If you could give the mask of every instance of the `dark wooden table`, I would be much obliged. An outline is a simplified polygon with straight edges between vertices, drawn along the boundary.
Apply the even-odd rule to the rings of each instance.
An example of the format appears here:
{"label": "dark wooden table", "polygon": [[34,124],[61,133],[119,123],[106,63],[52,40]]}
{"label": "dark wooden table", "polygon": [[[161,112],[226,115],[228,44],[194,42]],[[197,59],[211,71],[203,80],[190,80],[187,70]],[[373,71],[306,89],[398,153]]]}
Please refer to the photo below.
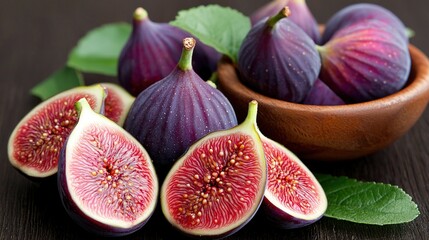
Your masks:
{"label": "dark wooden table", "polygon": [[[16,0],[12,1],[0,0],[0,130],[0,239],[94,239],[99,238],[85,232],[70,219],[61,206],[55,185],[33,183],[14,170],[7,160],[7,143],[10,133],[21,118],[39,101],[28,93],[31,88],[65,63],[69,51],[87,31],[104,23],[120,21],[129,21],[133,10],[142,4],[149,12],[151,19],[157,21],[168,21],[174,18],[178,10],[201,4],[216,3],[228,5],[248,14],[267,1],[261,0],[233,1],[229,0],[215,1],[196,0],[178,1],[159,0],[155,1],[118,1],[114,0],[92,1],[75,0],[71,1],[46,0],[32,1]],[[343,163],[308,163],[314,172],[343,175],[365,181],[374,181],[398,185],[411,195],[422,213],[415,221],[405,224],[381,227],[357,224],[325,218],[313,225],[298,230],[280,230],[267,225],[259,215],[239,232],[227,239],[429,239],[429,109],[413,128],[404,136],[389,147],[371,156]],[[371,2],[380,4],[392,10],[417,34],[411,42],[429,55],[429,13],[429,2],[420,0],[384,0]],[[157,212],[145,227],[126,239],[177,239],[178,235],[171,230],[161,214]],[[325,22],[332,13],[349,4],[359,2],[348,0],[331,0],[317,1],[307,0],[319,22]],[[90,75],[91,81],[100,81],[107,78]]]}

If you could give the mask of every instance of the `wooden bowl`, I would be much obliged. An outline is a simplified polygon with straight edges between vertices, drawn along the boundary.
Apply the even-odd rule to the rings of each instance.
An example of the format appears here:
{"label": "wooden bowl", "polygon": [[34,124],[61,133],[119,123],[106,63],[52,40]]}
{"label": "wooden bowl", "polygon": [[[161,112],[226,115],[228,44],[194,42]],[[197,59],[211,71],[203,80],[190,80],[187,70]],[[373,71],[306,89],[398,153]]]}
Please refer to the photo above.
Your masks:
{"label": "wooden bowl", "polygon": [[274,99],[255,92],[243,85],[237,77],[236,70],[232,64],[223,62],[218,67],[218,87],[229,99],[235,110],[239,121],[243,120],[247,112],[248,103],[253,99],[259,101],[258,125],[263,134],[284,145],[303,159],[326,160],[342,160],[358,158],[375,152],[389,145],[408,131],[421,116],[429,101],[429,61],[426,55],[414,46],[409,46],[412,62],[412,67],[410,76],[407,84],[401,91],[383,98],[362,103],[337,106],[322,106],[298,104]]}

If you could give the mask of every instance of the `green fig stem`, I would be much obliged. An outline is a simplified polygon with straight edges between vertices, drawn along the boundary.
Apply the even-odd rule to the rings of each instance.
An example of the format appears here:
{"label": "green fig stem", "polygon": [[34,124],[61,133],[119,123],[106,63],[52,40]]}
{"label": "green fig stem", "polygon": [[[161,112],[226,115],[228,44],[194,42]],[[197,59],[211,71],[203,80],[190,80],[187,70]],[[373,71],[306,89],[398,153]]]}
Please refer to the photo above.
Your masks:
{"label": "green fig stem", "polygon": [[248,112],[245,120],[243,121],[242,125],[246,125],[257,126],[257,120],[258,102],[255,100],[253,100],[249,102]]}
{"label": "green fig stem", "polygon": [[80,100],[75,103],[75,109],[77,110],[79,117],[83,111],[88,111],[86,110],[91,109],[91,107],[85,98],[81,98]]}
{"label": "green fig stem", "polygon": [[138,8],[134,11],[133,19],[139,21],[140,21],[147,18],[148,16],[148,14],[146,10],[140,7]]}
{"label": "green fig stem", "polygon": [[181,57],[178,64],[179,68],[184,71],[193,69],[192,68],[192,57],[194,48],[196,44],[196,40],[195,39],[190,37],[191,38],[185,38],[183,41],[183,48],[182,52]]}
{"label": "green fig stem", "polygon": [[272,17],[267,20],[267,23],[269,27],[273,27],[278,21],[284,18],[286,18],[290,16],[291,14],[291,12],[288,6],[285,6],[285,7],[281,9],[279,13]]}

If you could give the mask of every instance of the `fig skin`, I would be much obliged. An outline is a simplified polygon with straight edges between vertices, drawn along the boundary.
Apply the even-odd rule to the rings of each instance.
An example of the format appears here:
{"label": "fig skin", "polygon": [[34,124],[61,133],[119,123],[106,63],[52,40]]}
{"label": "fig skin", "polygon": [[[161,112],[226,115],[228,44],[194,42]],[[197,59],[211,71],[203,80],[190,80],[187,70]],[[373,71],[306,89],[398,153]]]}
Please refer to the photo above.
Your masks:
{"label": "fig skin", "polygon": [[303,102],[303,104],[312,105],[327,106],[344,105],[345,103],[342,99],[331,90],[322,80],[318,79],[317,79],[315,83],[309,92],[307,96]]}
{"label": "fig skin", "polygon": [[[289,229],[300,228],[311,224],[319,220],[324,214],[327,208],[327,200],[325,192],[318,181],[311,172],[295,154],[282,145],[268,138],[259,131],[258,132],[262,142],[267,163],[268,177],[262,208],[267,219],[278,227],[285,229]],[[289,200],[295,200],[295,203],[285,203],[281,200],[282,195]],[[301,204],[305,201],[306,204]]]}
{"label": "fig skin", "polygon": [[105,100],[104,109],[104,115],[108,118],[116,123],[120,126],[123,126],[123,124],[130,108],[135,99],[135,98],[119,85],[112,83],[100,83],[106,89],[107,95]]}
{"label": "fig skin", "polygon": [[289,19],[297,25],[312,38],[315,43],[320,43],[321,36],[317,22],[314,16],[308,6],[305,0],[272,0],[261,7],[254,12],[250,17],[252,25],[256,25],[260,21],[267,18],[275,15],[283,8],[287,5],[292,13]]}
{"label": "fig skin", "polygon": [[[190,34],[182,30],[167,23],[160,23],[154,22],[149,19],[148,14],[143,8],[137,8],[134,13],[133,22],[132,24],[133,28],[132,32],[126,44],[122,50],[119,58],[118,69],[118,78],[120,85],[134,96],[136,96],[151,85],[167,76],[175,67],[181,55],[181,40],[190,35]],[[214,49],[202,44],[195,49],[195,60],[194,58],[195,71],[203,78],[208,79],[216,68],[217,62],[221,56]]]}
{"label": "fig skin", "polygon": [[[158,182],[157,177],[149,156],[142,146],[130,135],[115,123],[101,114],[97,114],[89,109],[86,101],[82,99],[75,105],[80,114],[78,123],[61,150],[57,180],[57,184],[61,201],[68,215],[80,226],[87,231],[102,236],[115,237],[128,235],[142,228],[151,217],[155,209],[157,203],[158,189]],[[102,214],[110,210],[103,211],[101,215],[97,212],[87,206],[78,206],[83,201],[78,194],[71,187],[75,182],[77,173],[71,174],[67,168],[72,168],[70,161],[90,161],[95,159],[85,159],[85,155],[77,156],[86,150],[82,148],[77,154],[72,147],[78,144],[82,144],[86,128],[102,128],[102,126],[111,130],[107,133],[103,133],[103,138],[109,137],[109,134],[121,134],[124,138],[128,138],[129,142],[136,147],[125,146],[131,152],[135,152],[140,151],[141,156],[146,162],[147,167],[145,168],[137,163],[142,160],[136,155],[128,154],[128,166],[136,166],[141,173],[146,169],[150,172],[145,174],[151,179],[143,181],[134,181],[132,185],[128,184],[133,199],[143,188],[148,187],[145,184],[153,183],[151,187],[147,192],[152,191],[150,200],[152,201],[145,206],[149,209],[143,215],[143,219],[139,218],[137,222],[128,227],[120,226],[125,220],[118,220],[113,217],[110,219]],[[108,175],[106,183],[110,189],[106,188],[102,191],[111,191],[118,189],[118,194],[121,189],[120,181],[117,187],[112,185],[121,180],[128,181],[121,178],[128,173],[120,165],[125,163],[113,162],[115,171],[109,173],[109,169],[106,166],[105,173],[99,173]],[[98,165],[94,163],[90,166],[85,166],[88,176],[95,177],[97,173],[90,169]],[[91,188],[84,193],[88,194],[92,194],[91,197],[96,199],[101,192],[100,190],[94,193],[90,192]],[[115,157],[114,161],[118,161],[121,157],[118,152],[112,153]],[[87,189],[91,184],[91,180],[101,186],[95,179],[89,179],[86,185]],[[91,207],[103,206],[108,202],[98,202],[97,206],[92,205]],[[88,179],[85,175],[80,178]],[[136,212],[140,209],[135,206]],[[118,204],[113,200],[112,204]],[[95,146],[88,142],[88,145]],[[120,173],[115,173],[117,169]],[[135,186],[139,184],[143,186]],[[92,151],[99,151],[100,149]],[[113,207],[113,205],[106,208]]]}
{"label": "fig skin", "polygon": [[332,16],[328,21],[322,37],[321,43],[324,44],[330,40],[336,33],[338,31],[348,26],[359,22],[371,20],[378,20],[392,26],[391,30],[397,31],[405,41],[408,41],[407,31],[405,26],[401,20],[393,13],[389,10],[381,6],[375,4],[365,3],[360,3],[356,4],[353,4],[342,9]]}
{"label": "fig skin", "polygon": [[[266,186],[267,172],[267,166],[261,142],[257,130],[256,120],[257,108],[257,101],[250,101],[247,118],[239,125],[230,129],[213,132],[194,143],[182,157],[172,167],[162,185],[160,201],[163,213],[167,220],[178,230],[189,236],[209,239],[214,238],[224,238],[238,231],[250,221],[256,213],[261,205]],[[190,207],[193,211],[183,212]],[[181,183],[187,187],[179,186]]]}
{"label": "fig skin", "polygon": [[252,28],[244,40],[239,51],[237,67],[240,75],[240,79],[245,85],[262,94],[270,97],[286,101],[298,103],[303,101],[312,87],[319,74],[321,66],[320,56],[312,39],[294,23],[286,18],[290,14],[289,10],[286,6],[279,14],[265,21],[261,21]]}
{"label": "fig skin", "polygon": [[167,77],[151,86],[139,94],[131,108],[124,124],[124,128],[142,143],[151,156],[158,171],[168,171],[174,161],[180,157],[190,145],[210,132],[230,128],[237,125],[236,115],[229,101],[222,93],[205,82],[193,71],[191,61],[195,43],[194,38],[185,38],[182,56],[177,66]]}
{"label": "fig skin", "polygon": [[[34,181],[40,181],[43,179],[49,179],[57,173],[60,151],[66,139],[76,124],[77,118],[77,112],[74,111],[74,102],[85,96],[90,102],[95,111],[102,110],[105,93],[104,89],[101,85],[97,85],[77,87],[60,93],[40,103],[24,116],[14,129],[9,138],[8,145],[8,155],[9,161],[13,167],[25,176]],[[17,152],[23,152],[27,154],[25,158],[20,158]]]}
{"label": "fig skin", "polygon": [[411,59],[408,47],[408,43],[392,26],[377,20],[369,20],[344,27],[335,34],[332,39],[323,46],[319,47],[319,51],[322,59],[322,68],[320,76],[326,84],[330,88],[347,103],[355,103],[369,101],[387,96],[398,91],[405,85],[409,75],[411,67]]}

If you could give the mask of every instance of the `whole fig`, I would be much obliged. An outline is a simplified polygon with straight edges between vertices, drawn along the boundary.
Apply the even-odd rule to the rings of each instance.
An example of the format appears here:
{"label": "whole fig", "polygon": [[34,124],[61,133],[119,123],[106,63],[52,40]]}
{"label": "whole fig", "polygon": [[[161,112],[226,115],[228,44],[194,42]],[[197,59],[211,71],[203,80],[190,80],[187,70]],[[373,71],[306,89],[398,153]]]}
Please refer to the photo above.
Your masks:
{"label": "whole fig", "polygon": [[315,18],[307,5],[305,0],[272,0],[257,10],[250,16],[252,25],[254,25],[261,20],[274,15],[278,13],[284,6],[288,5],[292,13],[289,19],[300,27],[313,39],[315,43],[319,43],[321,37],[317,22]]}
{"label": "whole fig", "polygon": [[[174,68],[181,55],[181,48],[180,41],[190,35],[184,31],[167,23],[160,23],[154,22],[149,19],[147,11],[142,8],[137,8],[134,13],[133,22],[133,29],[130,37],[121,52],[118,65],[118,79],[120,84],[135,97],[142,91],[151,85],[167,76]],[[216,67],[216,63],[220,56],[214,49],[202,44],[195,51],[195,71],[205,79],[209,78]]]}
{"label": "whole fig", "polygon": [[326,106],[343,105],[346,103],[326,85],[322,80],[318,79],[317,79],[315,83],[309,92],[307,96],[303,102],[303,104],[312,105]]}
{"label": "whole fig", "polygon": [[170,165],[194,142],[210,132],[228,128],[235,126],[237,122],[234,110],[228,100],[222,93],[205,82],[193,71],[191,62],[192,56],[196,41],[192,38],[185,38],[183,41],[183,53],[176,68],[166,77],[162,80],[154,84],[139,94],[131,108],[124,124],[124,128],[140,141],[149,153],[155,164],[163,166]]}
{"label": "whole fig", "polygon": [[391,30],[397,31],[404,39],[408,41],[407,31],[406,28],[400,19],[393,13],[389,10],[381,6],[375,4],[365,3],[359,3],[357,4],[353,4],[340,10],[329,19],[326,25],[326,27],[322,36],[322,44],[323,44],[330,40],[336,32],[345,27],[353,24],[359,22],[370,20],[378,20],[392,26]]}
{"label": "whole fig", "polygon": [[408,47],[408,42],[389,24],[376,20],[367,20],[369,21],[360,22],[347,26],[341,29],[334,35],[332,39],[319,49],[322,60],[322,64],[321,79],[339,96],[346,102],[350,103],[363,102],[383,97],[391,94],[401,89],[405,84],[408,78],[411,67],[411,59]]}
{"label": "whole fig", "polygon": [[242,82],[249,87],[264,95],[282,100],[293,102],[302,102],[318,77],[321,65],[320,57],[313,40],[300,28],[287,18],[290,12],[287,6],[276,15],[265,21],[261,21],[253,27],[245,38],[238,53],[238,60],[237,67],[239,71]]}

